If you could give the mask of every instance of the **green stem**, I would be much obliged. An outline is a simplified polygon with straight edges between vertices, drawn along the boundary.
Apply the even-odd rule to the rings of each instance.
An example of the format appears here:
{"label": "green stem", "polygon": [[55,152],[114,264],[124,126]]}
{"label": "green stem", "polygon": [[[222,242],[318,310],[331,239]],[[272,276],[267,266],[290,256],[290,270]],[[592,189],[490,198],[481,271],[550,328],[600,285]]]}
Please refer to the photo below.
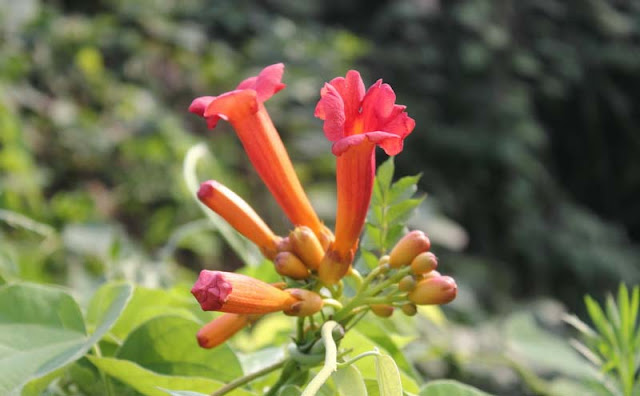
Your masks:
{"label": "green stem", "polygon": [[253,373],[237,379],[229,383],[224,386],[213,392],[210,396],[219,396],[224,395],[231,391],[252,381],[255,379],[265,375],[278,369],[284,366],[284,365],[288,360],[286,359],[266,367]]}
{"label": "green stem", "polygon": [[337,370],[337,347],[333,339],[332,334],[333,329],[339,324],[334,321],[327,321],[322,327],[322,339],[325,345],[325,361],[324,366],[318,373],[309,383],[301,396],[314,396],[331,375],[331,374]]}
{"label": "green stem", "polygon": [[375,350],[362,353],[349,360],[342,363],[338,363],[339,368],[340,367],[344,367],[348,366],[365,357],[370,356],[380,356],[380,352],[376,348]]}
{"label": "green stem", "polygon": [[[107,376],[102,369],[97,370],[99,371],[101,379],[104,383],[107,396],[115,396],[115,394],[112,385]],[[93,349],[96,356],[96,357],[101,358],[102,356],[101,349],[100,349],[98,344],[94,344]]]}
{"label": "green stem", "polygon": [[343,305],[338,300],[326,298],[326,299],[323,300],[325,306],[329,306],[334,308],[337,310],[339,310],[343,308]]}

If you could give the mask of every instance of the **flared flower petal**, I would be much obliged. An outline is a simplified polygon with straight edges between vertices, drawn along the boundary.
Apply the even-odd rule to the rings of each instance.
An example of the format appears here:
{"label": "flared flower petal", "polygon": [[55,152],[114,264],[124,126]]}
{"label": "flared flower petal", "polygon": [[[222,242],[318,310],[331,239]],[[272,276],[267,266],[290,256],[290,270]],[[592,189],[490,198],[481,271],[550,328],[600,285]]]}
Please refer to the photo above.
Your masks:
{"label": "flared flower petal", "polygon": [[346,274],[351,264],[365,220],[372,194],[375,169],[375,146],[381,146],[388,155],[396,155],[402,150],[404,138],[413,130],[415,123],[405,112],[405,106],[395,104],[395,95],[390,86],[379,80],[364,93],[364,85],[358,72],[350,70],[345,78],[339,77],[326,84],[321,91],[321,98],[316,108],[315,115],[324,121],[323,129],[327,138],[333,142],[332,151],[337,157],[337,209],[335,235],[335,241],[329,248],[319,268],[319,277],[324,283],[333,284]]}
{"label": "flared flower petal", "polygon": [[285,67],[281,63],[266,67],[258,76],[249,78],[240,83],[236,89],[216,97],[209,96],[196,98],[188,110],[205,118],[209,127],[214,128],[220,118],[228,121],[233,127],[254,167],[284,212],[294,225],[304,225],[310,227],[319,238],[324,231],[323,226],[308,199],[296,174],[287,152],[263,104],[267,99],[286,86],[280,81]]}
{"label": "flared flower petal", "polygon": [[240,233],[258,246],[266,258],[272,259],[276,257],[278,244],[281,238],[275,235],[248,203],[238,196],[235,193],[216,181],[211,180],[201,184],[198,194],[200,201],[223,218]]}
{"label": "flared flower petal", "polygon": [[278,288],[259,280],[245,275],[229,272],[202,270],[197,281],[191,291],[198,301],[202,309],[206,311],[217,311],[241,314],[262,314],[279,311],[288,310],[299,300],[290,294]]}

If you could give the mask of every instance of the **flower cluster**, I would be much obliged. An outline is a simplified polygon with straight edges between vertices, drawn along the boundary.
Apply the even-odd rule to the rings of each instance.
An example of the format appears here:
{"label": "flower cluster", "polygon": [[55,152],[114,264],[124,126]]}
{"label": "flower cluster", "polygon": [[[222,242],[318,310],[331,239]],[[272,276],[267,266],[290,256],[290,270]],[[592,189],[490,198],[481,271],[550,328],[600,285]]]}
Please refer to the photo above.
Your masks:
{"label": "flower cluster", "polygon": [[[221,118],[232,125],[256,171],[293,225],[293,229],[288,236],[278,236],[243,199],[217,181],[205,181],[200,187],[198,198],[239,232],[258,246],[265,257],[273,261],[276,271],[285,278],[304,283],[302,288],[285,288],[235,273],[203,270],[192,291],[204,310],[226,312],[199,330],[198,341],[202,347],[215,347],[264,314],[281,311],[289,315],[303,317],[315,314],[330,300],[341,308],[333,317],[349,319],[356,302],[370,308],[376,315],[389,316],[395,302],[403,301],[403,313],[415,314],[415,304],[443,304],[455,298],[457,288],[452,278],[440,275],[435,269],[438,262],[430,250],[429,239],[419,231],[410,232],[393,248],[389,255],[381,257],[381,266],[366,277],[370,282],[383,273],[391,274],[375,287],[350,300],[344,307],[334,299],[336,286],[346,274],[357,275],[352,265],[371,199],[375,172],[375,147],[379,146],[389,155],[396,155],[402,150],[404,138],[412,132],[416,122],[405,113],[405,106],[395,104],[395,95],[391,87],[380,80],[366,90],[359,73],[353,70],[324,84],[314,115],[324,121],[323,129],[337,159],[337,210],[334,233],[325,226],[316,214],[297,177],[290,159],[263,103],[286,86],[281,81],[284,68],[281,63],[265,67],[257,76],[244,80],[234,90],[215,97],[207,96],[196,98],[189,107],[190,111],[206,119],[209,128],[214,128]],[[393,282],[398,283],[399,298],[383,292],[383,288]],[[382,296],[388,296],[386,305],[377,303]]]}

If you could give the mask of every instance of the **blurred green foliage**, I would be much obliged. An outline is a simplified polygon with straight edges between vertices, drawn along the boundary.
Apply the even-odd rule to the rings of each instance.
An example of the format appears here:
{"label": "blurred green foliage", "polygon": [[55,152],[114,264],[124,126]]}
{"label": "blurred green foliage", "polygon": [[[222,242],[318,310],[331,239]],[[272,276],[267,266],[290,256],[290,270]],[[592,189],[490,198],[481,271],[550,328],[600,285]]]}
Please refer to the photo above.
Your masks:
{"label": "blurred green foliage", "polygon": [[[461,294],[449,313],[460,322],[477,323],[495,314],[521,307],[522,299],[550,294],[579,311],[583,293],[599,296],[622,278],[630,284],[640,282],[640,224],[638,110],[640,52],[638,3],[609,0],[570,1],[552,0],[389,0],[269,1],[227,0],[104,0],[89,2],[73,0],[0,0],[0,282],[19,279],[66,284],[86,298],[106,278],[127,278],[148,286],[170,285],[192,277],[192,268],[237,268],[241,262],[203,219],[181,176],[182,159],[190,146],[206,141],[215,157],[199,165],[201,179],[218,178],[248,200],[274,229],[283,234],[290,227],[246,160],[230,128],[224,124],[212,131],[185,110],[195,96],[220,94],[269,63],[285,62],[288,87],[267,104],[317,210],[329,224],[334,216],[334,162],[319,122],[311,116],[323,82],[354,68],[361,70],[367,84],[382,76],[418,123],[395,167],[401,175],[421,173],[420,188],[430,194],[411,225],[433,229],[439,256],[460,282]],[[446,368],[423,365],[421,372],[483,378],[488,375],[464,359],[468,356],[452,347],[430,353],[446,360]],[[472,335],[462,326],[449,339],[453,345],[459,333],[479,344],[488,341],[481,328]],[[522,392],[522,386],[507,384],[494,372],[492,389]]]}

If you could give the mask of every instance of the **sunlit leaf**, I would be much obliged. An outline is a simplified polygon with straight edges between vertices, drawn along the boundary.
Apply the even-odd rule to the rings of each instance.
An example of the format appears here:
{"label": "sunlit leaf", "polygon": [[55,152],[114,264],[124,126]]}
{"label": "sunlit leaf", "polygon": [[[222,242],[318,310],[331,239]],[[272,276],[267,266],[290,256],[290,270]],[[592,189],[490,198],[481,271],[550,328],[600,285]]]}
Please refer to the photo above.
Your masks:
{"label": "sunlit leaf", "polygon": [[353,365],[348,365],[337,370],[333,375],[337,390],[341,396],[367,396],[367,392],[363,377],[357,368]]}
{"label": "sunlit leaf", "polygon": [[191,320],[178,316],[160,316],[149,320],[131,332],[114,357],[134,362],[145,368],[160,374],[173,375],[207,377],[222,381],[230,381],[243,375],[242,369],[237,358],[228,345],[224,344],[212,349],[204,349],[198,346],[195,335],[202,325]]}
{"label": "sunlit leaf", "polygon": [[429,382],[419,393],[420,396],[490,396],[490,394],[468,385],[451,380],[438,380]]}
{"label": "sunlit leaf", "polygon": [[[105,307],[105,312],[96,324],[96,331],[89,337],[86,332],[82,315],[78,306],[71,296],[61,289],[30,284],[16,284],[0,287],[0,374],[0,394],[7,395],[19,392],[20,388],[30,380],[43,376],[82,357],[110,328],[126,303],[126,297],[114,298],[111,305]],[[127,289],[120,289],[123,294],[127,293]]]}
{"label": "sunlit leaf", "polygon": [[394,157],[389,157],[389,159],[378,166],[376,174],[376,182],[379,186],[383,196],[386,196],[390,187],[394,172]]}
{"label": "sunlit leaf", "polygon": [[406,176],[401,178],[394,183],[393,184],[389,192],[389,203],[394,204],[398,203],[413,196],[417,190],[417,182],[421,179],[421,174],[411,176]]}
{"label": "sunlit leaf", "polygon": [[402,385],[399,370],[393,359],[387,355],[376,356],[376,370],[378,383],[381,395],[390,396],[402,396]]}
{"label": "sunlit leaf", "polygon": [[[101,358],[90,356],[89,360],[100,370],[140,393],[147,396],[166,396],[166,392],[162,389],[179,389],[182,391],[189,391],[209,394],[224,385],[224,383],[207,378],[197,377],[162,375],[146,369],[132,362],[113,358]],[[240,396],[251,395],[253,393],[240,389],[238,389],[228,394]]]}

